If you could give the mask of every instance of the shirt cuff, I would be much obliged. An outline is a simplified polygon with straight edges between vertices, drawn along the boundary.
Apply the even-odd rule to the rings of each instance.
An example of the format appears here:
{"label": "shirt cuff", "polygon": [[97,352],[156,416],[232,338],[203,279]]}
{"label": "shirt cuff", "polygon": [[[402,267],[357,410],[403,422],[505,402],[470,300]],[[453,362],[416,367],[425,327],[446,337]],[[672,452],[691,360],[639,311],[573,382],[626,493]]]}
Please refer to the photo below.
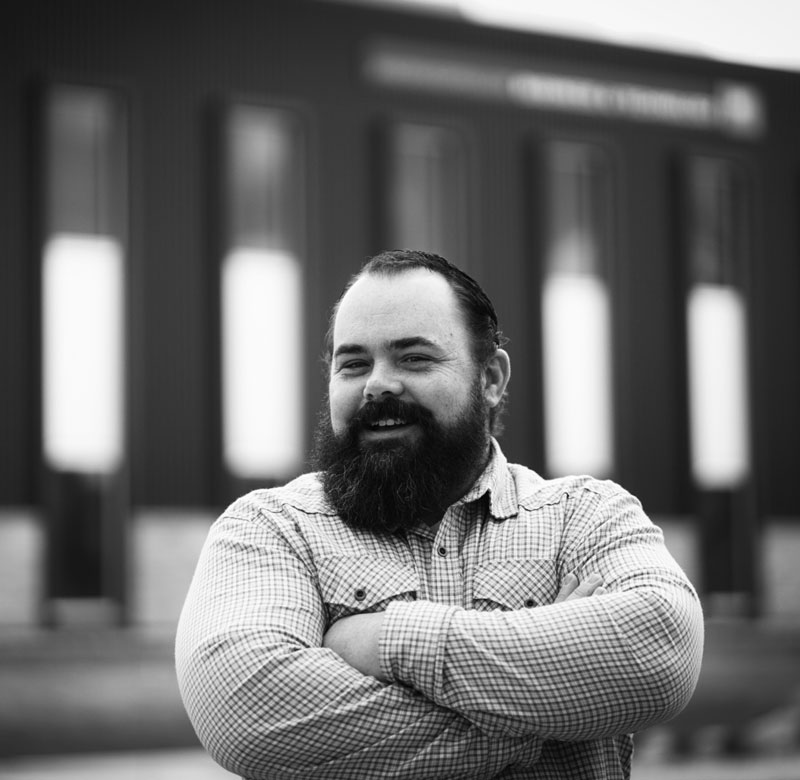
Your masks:
{"label": "shirt cuff", "polygon": [[406,684],[435,702],[441,684],[447,632],[457,607],[424,601],[399,601],[390,603],[385,614],[379,639],[379,661],[382,674],[391,681]]}

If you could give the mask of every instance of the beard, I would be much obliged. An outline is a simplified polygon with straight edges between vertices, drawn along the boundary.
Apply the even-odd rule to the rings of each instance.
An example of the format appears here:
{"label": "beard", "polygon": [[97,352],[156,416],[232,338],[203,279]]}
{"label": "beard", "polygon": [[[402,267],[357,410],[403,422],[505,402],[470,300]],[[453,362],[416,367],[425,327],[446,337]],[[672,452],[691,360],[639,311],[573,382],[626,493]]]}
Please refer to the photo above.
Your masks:
{"label": "beard", "polygon": [[[451,502],[458,499],[484,467],[489,445],[488,411],[477,379],[472,386],[468,406],[455,421],[445,424],[438,423],[428,409],[390,396],[383,400],[367,402],[349,422],[346,430],[338,437],[332,430],[329,413],[325,410],[320,414],[313,449],[313,466],[321,472],[320,477],[327,497],[343,521],[352,527],[373,532],[395,533],[413,526],[422,518],[439,517]],[[360,434],[379,419],[399,418],[419,426],[419,435],[408,441],[402,439],[379,442],[360,442]]]}

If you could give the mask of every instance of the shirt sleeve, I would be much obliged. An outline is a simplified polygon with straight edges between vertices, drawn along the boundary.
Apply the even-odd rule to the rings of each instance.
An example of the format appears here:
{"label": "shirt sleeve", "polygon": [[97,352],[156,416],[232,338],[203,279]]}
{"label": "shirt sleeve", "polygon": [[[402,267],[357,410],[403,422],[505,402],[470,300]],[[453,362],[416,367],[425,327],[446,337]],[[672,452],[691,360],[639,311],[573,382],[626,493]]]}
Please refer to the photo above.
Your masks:
{"label": "shirt sleeve", "polygon": [[675,716],[689,701],[698,679],[703,645],[702,613],[696,593],[664,546],[661,531],[646,518],[637,500],[620,489],[615,493],[582,491],[582,499],[568,499],[557,569],[564,574],[573,570],[582,578],[597,570],[602,575],[610,593],[531,609],[485,612],[422,602],[389,605],[380,640],[381,668],[388,678],[410,685],[440,705],[454,709],[490,733],[512,735],[534,734],[547,739],[582,741],[637,731]]}
{"label": "shirt sleeve", "polygon": [[213,525],[203,550],[179,622],[176,643],[176,663],[179,686],[186,710],[201,742],[217,762],[230,771],[248,778],[352,778],[378,775],[389,778],[455,777],[452,767],[459,767],[458,778],[490,777],[539,748],[539,740],[512,738],[498,741],[490,738],[464,717],[435,703],[416,690],[399,683],[387,685],[354,670],[331,650],[320,647],[325,627],[324,607],[310,567],[278,526],[266,518],[238,517],[235,512],[226,514]]}

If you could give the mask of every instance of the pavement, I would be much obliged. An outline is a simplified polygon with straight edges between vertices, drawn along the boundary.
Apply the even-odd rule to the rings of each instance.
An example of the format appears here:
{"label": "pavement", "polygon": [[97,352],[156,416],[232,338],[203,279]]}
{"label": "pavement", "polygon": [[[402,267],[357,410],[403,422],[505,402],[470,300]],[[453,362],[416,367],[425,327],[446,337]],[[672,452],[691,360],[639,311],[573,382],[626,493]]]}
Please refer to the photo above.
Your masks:
{"label": "pavement", "polygon": [[[20,757],[0,761],[0,780],[130,780],[231,780],[235,776],[218,766],[200,749],[187,750],[35,757]],[[632,773],[633,780],[800,780],[800,752],[792,755],[733,758],[695,758],[670,761],[666,763],[635,759]]]}
{"label": "pavement", "polygon": [[214,763],[201,748],[194,749],[52,756],[29,756],[0,760],[0,780],[228,780],[237,777]]}

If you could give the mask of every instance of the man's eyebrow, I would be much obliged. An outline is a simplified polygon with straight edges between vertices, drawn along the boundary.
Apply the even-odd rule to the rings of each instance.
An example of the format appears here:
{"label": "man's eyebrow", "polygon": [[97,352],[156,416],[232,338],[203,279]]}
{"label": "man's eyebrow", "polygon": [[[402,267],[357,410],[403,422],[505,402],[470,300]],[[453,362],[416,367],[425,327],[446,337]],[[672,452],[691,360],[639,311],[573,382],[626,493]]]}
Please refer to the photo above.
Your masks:
{"label": "man's eyebrow", "polygon": [[423,336],[412,336],[393,340],[388,343],[388,347],[391,349],[404,349],[421,346],[432,348],[439,348],[439,345],[435,342]]}
{"label": "man's eyebrow", "polygon": [[[386,343],[386,347],[391,350],[398,350],[416,347],[425,347],[437,349],[441,346],[434,341],[422,336],[411,336],[392,340]],[[366,352],[366,348],[363,345],[355,343],[346,343],[338,346],[332,356],[337,357],[343,354],[360,354]]]}
{"label": "man's eyebrow", "polygon": [[366,351],[364,346],[354,343],[352,344],[343,344],[338,346],[335,350],[332,356],[336,357],[342,354],[353,354],[362,353]]}

